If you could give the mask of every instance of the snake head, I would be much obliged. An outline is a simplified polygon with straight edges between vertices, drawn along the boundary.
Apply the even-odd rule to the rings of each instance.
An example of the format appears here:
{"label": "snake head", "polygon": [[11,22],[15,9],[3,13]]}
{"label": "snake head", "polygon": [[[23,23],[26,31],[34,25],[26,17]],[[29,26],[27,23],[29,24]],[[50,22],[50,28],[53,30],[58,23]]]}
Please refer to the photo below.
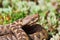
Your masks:
{"label": "snake head", "polygon": [[39,15],[37,14],[31,16],[30,15],[26,16],[22,21],[22,25],[30,24],[34,23],[39,19]]}

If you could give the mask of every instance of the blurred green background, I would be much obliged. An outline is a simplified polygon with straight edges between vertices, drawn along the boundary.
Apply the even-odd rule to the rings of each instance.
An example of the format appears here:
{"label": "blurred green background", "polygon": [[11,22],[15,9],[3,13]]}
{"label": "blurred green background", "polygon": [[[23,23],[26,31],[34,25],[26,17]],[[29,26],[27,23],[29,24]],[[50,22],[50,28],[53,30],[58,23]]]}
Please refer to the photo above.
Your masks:
{"label": "blurred green background", "polygon": [[20,19],[21,19],[28,15],[32,15],[38,13],[40,16],[40,18],[38,22],[37,23],[41,25],[48,31],[50,35],[52,35],[56,34],[56,30],[58,30],[59,35],[60,34],[60,30],[59,32],[60,29],[57,29],[60,27],[60,0],[36,0],[34,1],[32,0],[31,1],[27,0],[29,1],[25,0],[24,1],[18,0],[0,0],[0,24],[3,25],[10,23],[12,23],[17,20]]}

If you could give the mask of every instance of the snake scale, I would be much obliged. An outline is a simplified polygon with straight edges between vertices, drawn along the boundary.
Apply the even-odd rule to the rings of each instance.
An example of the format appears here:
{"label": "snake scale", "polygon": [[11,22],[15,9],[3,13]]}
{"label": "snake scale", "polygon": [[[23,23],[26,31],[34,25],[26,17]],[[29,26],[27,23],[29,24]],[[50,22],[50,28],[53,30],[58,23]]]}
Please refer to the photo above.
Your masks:
{"label": "snake scale", "polygon": [[[32,24],[32,23],[35,23],[38,20],[38,14],[36,14],[32,16],[28,16],[24,18],[23,20],[20,20],[20,19],[14,22],[15,23],[7,24],[7,25],[0,25],[0,38],[1,40],[5,40],[6,39],[6,40],[43,40],[43,39],[47,39],[47,33],[46,30],[44,28],[40,27],[40,24],[39,27],[40,27],[40,29],[38,29],[38,28],[36,24],[33,25],[29,27],[29,26],[27,27],[27,24]],[[26,28],[26,27],[28,28],[31,28],[32,27],[32,30],[31,29],[27,31],[30,31],[27,33],[26,29],[24,30],[24,28]],[[29,32],[31,32],[30,34]],[[38,30],[40,30],[38,31]],[[12,34],[14,34],[12,35]],[[45,34],[43,35],[43,34]],[[35,25],[35,26],[34,26]],[[34,27],[34,28],[33,27]],[[36,28],[35,27],[36,27]],[[38,30],[37,29],[38,29]],[[32,31],[33,30],[33,31]],[[35,30],[35,31],[34,31]],[[36,30],[37,30],[37,31]],[[36,31],[36,32],[35,31]],[[40,36],[40,37],[39,37]]]}

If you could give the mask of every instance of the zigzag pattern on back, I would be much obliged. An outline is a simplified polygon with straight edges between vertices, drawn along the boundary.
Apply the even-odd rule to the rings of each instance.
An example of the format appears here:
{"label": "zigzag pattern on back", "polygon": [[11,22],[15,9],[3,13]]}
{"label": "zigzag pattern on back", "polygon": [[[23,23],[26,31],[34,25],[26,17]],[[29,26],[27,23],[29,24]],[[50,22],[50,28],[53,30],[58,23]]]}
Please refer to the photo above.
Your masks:
{"label": "zigzag pattern on back", "polygon": [[[24,32],[25,31],[21,29],[23,28],[19,28],[27,24],[31,21],[34,21],[35,22],[38,18],[38,15],[32,15],[34,16],[29,16],[22,20],[22,23],[20,19],[11,24],[5,25],[7,26],[1,25],[0,26],[0,35],[10,33],[12,32],[16,37],[18,40],[26,40],[24,39],[29,40],[28,35]],[[30,22],[32,23],[34,22],[32,22]],[[36,19],[36,20],[35,20],[35,19]]]}
{"label": "zigzag pattern on back", "polygon": [[[0,25],[0,35],[8,34],[8,33],[11,33],[11,30],[10,29],[12,27],[12,25],[20,25],[19,27],[21,26],[21,24],[19,24],[19,22],[16,21],[14,23],[11,23],[6,25]],[[17,20],[20,21],[20,20]],[[18,24],[17,24],[18,23]],[[15,27],[16,27],[16,26]]]}
{"label": "zigzag pattern on back", "polygon": [[[22,20],[20,19],[16,21],[13,23],[12,23],[5,25],[0,25],[0,35],[7,34],[7,33],[11,33],[10,29],[11,25],[17,25],[18,27],[16,28],[21,27],[27,24],[31,24],[37,21],[38,19],[38,14],[35,15],[31,16],[28,16],[26,17]],[[20,25],[20,26],[19,27],[19,25]]]}
{"label": "zigzag pattern on back", "polygon": [[[20,28],[16,28],[19,26],[15,25],[11,25],[10,27],[10,25],[6,26],[11,28],[9,29],[13,32],[14,36],[18,39],[16,40],[25,40],[23,39],[28,40],[29,40],[28,35]],[[11,38],[10,37],[6,38],[10,40]],[[4,38],[3,36],[3,39],[7,37],[6,35]]]}
{"label": "zigzag pattern on back", "polygon": [[17,38],[12,34],[6,34],[8,35],[0,36],[0,40],[17,40]]}

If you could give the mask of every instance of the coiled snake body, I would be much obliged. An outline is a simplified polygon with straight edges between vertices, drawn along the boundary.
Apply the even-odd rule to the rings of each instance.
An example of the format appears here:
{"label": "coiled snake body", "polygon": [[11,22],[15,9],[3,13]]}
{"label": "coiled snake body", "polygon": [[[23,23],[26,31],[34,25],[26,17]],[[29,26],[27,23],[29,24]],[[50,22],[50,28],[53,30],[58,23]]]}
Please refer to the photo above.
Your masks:
{"label": "coiled snake body", "polygon": [[[38,34],[38,32],[31,34],[26,33],[26,31],[23,30],[22,27],[24,27],[25,28],[25,26],[24,25],[31,24],[35,22],[38,20],[38,15],[37,14],[32,16],[28,16],[22,20],[20,20],[20,19],[11,24],[8,24],[8,25],[0,25],[0,38],[1,40],[5,40],[6,39],[6,40],[40,40],[40,39],[43,40],[40,38],[40,39],[35,39],[36,37],[35,38],[33,36],[35,36],[37,33],[39,36],[40,34]],[[42,30],[37,29],[39,30],[39,33],[41,33]],[[45,36],[44,34],[43,36]],[[32,21],[33,21],[33,22]],[[12,35],[13,34],[13,35]],[[46,34],[47,35],[47,34]],[[32,36],[31,36],[32,35]],[[32,37],[32,38],[31,38]],[[34,39],[33,39],[34,38]]]}

